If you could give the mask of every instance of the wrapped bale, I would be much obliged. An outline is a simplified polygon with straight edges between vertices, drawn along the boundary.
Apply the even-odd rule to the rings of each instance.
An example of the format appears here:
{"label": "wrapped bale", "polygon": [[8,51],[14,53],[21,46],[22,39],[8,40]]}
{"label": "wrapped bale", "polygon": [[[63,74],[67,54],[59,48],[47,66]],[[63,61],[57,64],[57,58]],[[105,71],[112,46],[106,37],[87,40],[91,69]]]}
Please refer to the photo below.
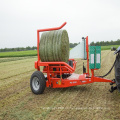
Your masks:
{"label": "wrapped bale", "polygon": [[68,62],[69,56],[69,41],[68,34],[66,30],[54,30],[56,31],[51,31],[42,33],[40,41],[40,45],[39,49],[40,57],[42,62],[46,62],[61,61]]}

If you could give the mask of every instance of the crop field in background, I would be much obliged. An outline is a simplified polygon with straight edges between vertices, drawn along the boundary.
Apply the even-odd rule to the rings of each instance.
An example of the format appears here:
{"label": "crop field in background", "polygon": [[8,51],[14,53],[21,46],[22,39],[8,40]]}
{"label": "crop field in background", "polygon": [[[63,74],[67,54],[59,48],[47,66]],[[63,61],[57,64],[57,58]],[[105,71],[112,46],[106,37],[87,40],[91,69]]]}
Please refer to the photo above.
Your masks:
{"label": "crop field in background", "polygon": [[[30,87],[30,78],[32,74],[35,70],[34,67],[34,63],[37,59],[37,57],[22,57],[22,59],[16,57],[12,60],[11,58],[0,58],[0,120],[98,120],[119,120],[120,118],[120,94],[117,90],[112,93],[109,92],[110,87],[109,83],[95,83],[78,86],[66,88],[52,89],[54,88],[46,88],[44,92],[44,94],[39,95],[35,95],[31,92]],[[102,51],[102,65],[101,69],[95,72],[96,75],[102,75],[106,73],[111,67],[114,61],[115,57],[111,51],[109,50],[105,50],[107,51]],[[82,74],[82,66],[83,62],[84,62],[86,66],[86,60],[76,59],[77,61],[77,65],[75,73]],[[114,69],[112,72],[107,78],[112,79],[114,78]]]}
{"label": "crop field in background", "polygon": [[22,51],[8,52],[0,52],[0,58],[9,57],[19,57],[32,56],[37,56],[37,50],[31,50],[27,51]]}
{"label": "crop field in background", "polygon": [[[33,56],[37,56],[37,50],[29,50],[27,51],[21,51],[7,52],[0,52],[0,58],[5,58],[12,57],[20,57]],[[70,50],[72,49],[71,47]],[[17,59],[18,58],[16,58],[16,59]]]}
{"label": "crop field in background", "polygon": [[[27,51],[23,51],[9,52],[0,52],[0,58],[11,57],[20,57],[33,56],[37,56],[37,50],[31,50]],[[101,50],[110,50],[112,46],[113,47],[116,47],[117,49],[120,45],[110,45],[108,46],[101,46]],[[70,50],[72,49],[71,47]]]}
{"label": "crop field in background", "polygon": [[111,46],[112,47],[118,48],[120,45],[111,45],[107,46],[101,46],[101,50],[111,50]]}

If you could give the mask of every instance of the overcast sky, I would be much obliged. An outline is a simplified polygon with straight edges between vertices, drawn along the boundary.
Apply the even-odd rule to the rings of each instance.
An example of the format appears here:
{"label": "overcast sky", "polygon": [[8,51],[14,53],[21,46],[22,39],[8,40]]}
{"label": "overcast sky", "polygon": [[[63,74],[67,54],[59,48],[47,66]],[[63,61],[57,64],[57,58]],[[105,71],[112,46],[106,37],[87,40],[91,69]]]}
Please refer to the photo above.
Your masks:
{"label": "overcast sky", "polygon": [[36,46],[37,42],[37,29],[47,28],[52,27],[57,27],[61,25],[62,23],[66,21],[67,23],[64,29],[66,29],[68,33],[70,42],[75,43],[76,43],[80,42],[82,37],[88,36],[89,38],[89,43],[93,41],[95,42],[98,41],[107,41],[120,39],[120,0],[0,0],[0,48],[4,48],[6,47],[8,48],[17,47]]}

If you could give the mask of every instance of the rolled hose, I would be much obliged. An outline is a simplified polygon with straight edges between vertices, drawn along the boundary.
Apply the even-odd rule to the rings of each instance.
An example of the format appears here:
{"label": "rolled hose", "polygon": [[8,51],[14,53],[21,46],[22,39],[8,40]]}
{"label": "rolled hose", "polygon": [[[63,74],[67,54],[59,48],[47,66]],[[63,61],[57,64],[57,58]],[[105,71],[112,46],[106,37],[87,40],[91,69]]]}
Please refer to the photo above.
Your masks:
{"label": "rolled hose", "polygon": [[39,49],[40,57],[42,62],[47,62],[62,61],[67,63],[69,58],[69,39],[68,34],[66,30],[54,30],[56,31],[51,31],[42,33],[40,41]]}

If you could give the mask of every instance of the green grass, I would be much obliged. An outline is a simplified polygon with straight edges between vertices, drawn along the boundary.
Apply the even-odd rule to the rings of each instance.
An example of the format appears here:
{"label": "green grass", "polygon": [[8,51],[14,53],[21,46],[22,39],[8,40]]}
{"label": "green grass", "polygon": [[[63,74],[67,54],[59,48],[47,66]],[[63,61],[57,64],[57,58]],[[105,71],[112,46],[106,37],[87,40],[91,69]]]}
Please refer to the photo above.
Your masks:
{"label": "green grass", "polygon": [[[0,52],[0,58],[13,57],[20,57],[33,56],[37,56],[37,50],[31,50],[27,51],[22,51],[8,52]],[[72,49],[71,47],[70,50]]]}
{"label": "green grass", "polygon": [[[0,58],[13,57],[20,57],[33,56],[37,56],[37,50],[31,50],[27,51],[23,51],[9,52],[0,52]],[[111,45],[107,46],[101,46],[101,50],[111,50],[111,47],[116,47],[117,49],[120,45]],[[72,49],[71,47],[70,50]]]}
{"label": "green grass", "polygon": [[19,57],[32,56],[37,56],[37,50],[31,50],[27,51],[23,51],[9,52],[0,52],[0,58],[11,57]]}
{"label": "green grass", "polygon": [[101,50],[111,50],[111,46],[112,47],[118,48],[120,45],[111,45],[107,46],[101,46]]}

